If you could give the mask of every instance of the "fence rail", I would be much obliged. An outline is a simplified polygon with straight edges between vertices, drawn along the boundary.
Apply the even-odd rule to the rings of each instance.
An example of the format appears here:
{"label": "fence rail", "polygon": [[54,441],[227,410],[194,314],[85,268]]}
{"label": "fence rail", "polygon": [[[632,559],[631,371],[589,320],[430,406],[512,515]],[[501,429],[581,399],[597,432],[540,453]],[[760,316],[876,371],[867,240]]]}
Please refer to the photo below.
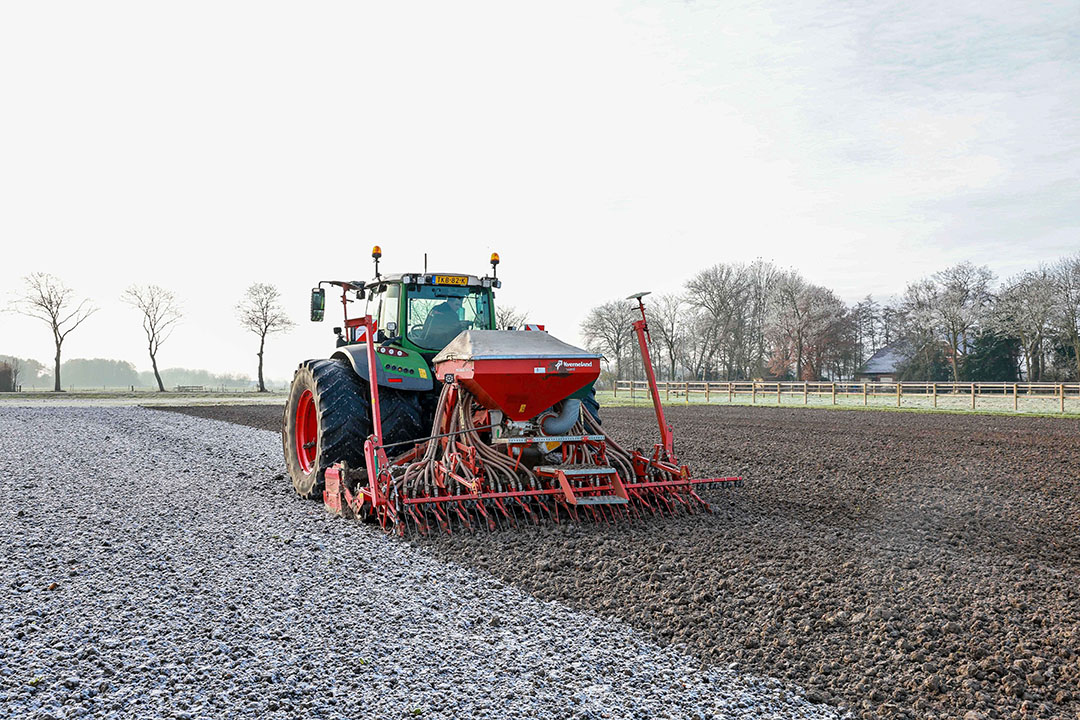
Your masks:
{"label": "fence rail", "polygon": [[[895,407],[913,406],[939,408],[969,407],[973,410],[981,408],[998,410],[1011,408],[1015,412],[1021,412],[1022,402],[1025,410],[1067,412],[1080,412],[1080,383],[931,382],[863,382],[692,381],[688,382],[658,382],[661,397],[668,402],[681,399],[688,404],[692,402],[741,402],[782,404],[795,402],[805,404],[826,402],[831,404],[892,405],[895,399]],[[613,387],[614,398],[649,399],[649,390],[647,381],[618,380]]]}

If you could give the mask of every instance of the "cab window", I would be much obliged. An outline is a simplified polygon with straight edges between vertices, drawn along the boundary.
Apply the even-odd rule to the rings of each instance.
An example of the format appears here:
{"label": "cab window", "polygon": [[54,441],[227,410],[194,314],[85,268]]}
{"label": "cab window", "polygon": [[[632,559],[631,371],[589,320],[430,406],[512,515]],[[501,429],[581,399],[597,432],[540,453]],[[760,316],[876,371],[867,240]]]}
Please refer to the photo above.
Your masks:
{"label": "cab window", "polygon": [[490,306],[488,294],[482,289],[456,286],[421,285],[409,291],[407,313],[408,339],[419,347],[430,350],[440,350],[464,330],[471,328],[489,328]]}

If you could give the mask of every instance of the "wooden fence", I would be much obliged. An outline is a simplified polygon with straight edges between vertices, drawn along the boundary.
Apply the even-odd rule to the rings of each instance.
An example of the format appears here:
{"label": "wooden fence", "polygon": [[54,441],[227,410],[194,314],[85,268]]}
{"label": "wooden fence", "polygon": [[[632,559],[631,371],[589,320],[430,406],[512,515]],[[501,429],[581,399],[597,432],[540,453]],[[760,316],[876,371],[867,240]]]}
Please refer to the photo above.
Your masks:
{"label": "wooden fence", "polygon": [[[1032,401],[1038,401],[1040,410],[1062,412],[1080,412],[1080,383],[928,382],[802,382],[746,381],[692,382],[658,382],[658,388],[664,401],[703,402],[741,402],[781,404],[785,402],[848,404],[893,404],[897,407],[910,406],[939,407],[939,401],[952,408],[960,406],[978,410],[981,400],[983,409],[1009,409],[1019,413],[1022,402],[1030,412]],[[649,400],[648,382],[621,380],[614,384],[613,393],[616,398]]]}

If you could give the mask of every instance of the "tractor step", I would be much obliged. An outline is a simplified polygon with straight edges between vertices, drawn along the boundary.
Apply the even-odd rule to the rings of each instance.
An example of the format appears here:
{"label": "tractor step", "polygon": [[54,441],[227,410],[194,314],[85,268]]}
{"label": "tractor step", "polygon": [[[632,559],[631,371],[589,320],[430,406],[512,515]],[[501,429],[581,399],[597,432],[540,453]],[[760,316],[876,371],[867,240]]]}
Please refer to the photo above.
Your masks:
{"label": "tractor step", "polygon": [[[603,505],[626,504],[629,498],[615,468],[606,465],[573,464],[562,466],[539,466],[534,469],[539,476],[558,480],[566,502],[572,505]],[[594,485],[575,486],[575,482],[584,481],[594,480]],[[600,492],[610,492],[615,494],[596,494]]]}
{"label": "tractor step", "polygon": [[560,470],[567,476],[588,476],[609,475],[616,472],[615,468],[608,466],[584,465],[571,465],[567,466],[539,466],[533,469],[540,475],[555,476]]}
{"label": "tractor step", "polygon": [[604,440],[606,436],[600,435],[562,435],[558,436],[537,436],[505,437],[497,438],[492,441],[496,444],[529,444],[559,442],[573,443],[587,441],[600,442]]}
{"label": "tractor step", "polygon": [[609,495],[595,495],[591,496],[578,496],[576,499],[576,505],[619,505],[628,503],[628,499]]}

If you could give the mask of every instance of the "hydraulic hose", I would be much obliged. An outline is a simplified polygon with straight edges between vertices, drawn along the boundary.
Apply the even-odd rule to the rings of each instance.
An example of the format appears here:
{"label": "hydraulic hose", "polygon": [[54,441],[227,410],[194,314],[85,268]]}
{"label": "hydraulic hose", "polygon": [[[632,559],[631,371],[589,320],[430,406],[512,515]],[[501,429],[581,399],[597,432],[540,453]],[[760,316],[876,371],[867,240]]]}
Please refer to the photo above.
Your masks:
{"label": "hydraulic hose", "polygon": [[557,415],[553,414],[544,416],[540,423],[541,429],[545,435],[553,436],[564,435],[568,433],[578,421],[581,404],[581,399],[571,398],[564,401],[561,410]]}

